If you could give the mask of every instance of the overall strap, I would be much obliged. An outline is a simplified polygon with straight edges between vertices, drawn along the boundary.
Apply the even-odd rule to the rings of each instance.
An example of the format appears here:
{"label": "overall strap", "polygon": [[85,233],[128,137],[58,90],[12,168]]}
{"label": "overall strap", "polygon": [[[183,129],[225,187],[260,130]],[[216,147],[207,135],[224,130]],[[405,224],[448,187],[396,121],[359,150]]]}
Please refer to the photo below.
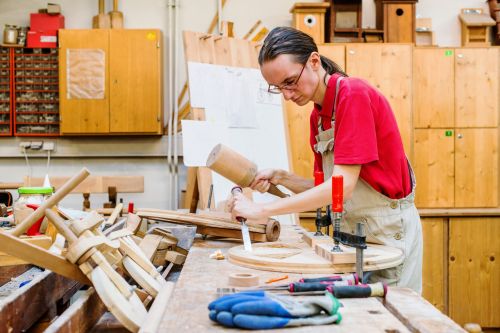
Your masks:
{"label": "overall strap", "polygon": [[[332,128],[334,127],[335,115],[336,111],[336,107],[339,91],[341,81],[345,78],[341,76],[337,78],[336,84],[336,88],[335,95],[333,103],[333,107],[331,120]],[[321,116],[318,119],[318,131],[323,131],[322,121]]]}

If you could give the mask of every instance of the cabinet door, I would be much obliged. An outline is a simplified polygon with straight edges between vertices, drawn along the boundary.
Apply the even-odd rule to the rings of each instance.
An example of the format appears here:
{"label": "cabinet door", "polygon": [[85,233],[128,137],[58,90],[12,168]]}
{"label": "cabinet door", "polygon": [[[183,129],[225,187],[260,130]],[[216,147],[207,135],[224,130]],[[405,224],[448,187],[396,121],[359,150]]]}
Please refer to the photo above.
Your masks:
{"label": "cabinet door", "polygon": [[456,49],[455,76],[455,114],[456,127],[498,127],[499,76],[499,57],[497,48],[467,48],[467,49]]}
{"label": "cabinet door", "polygon": [[412,131],[411,112],[412,90],[411,86],[412,82],[412,46],[404,44],[380,44],[374,45],[360,44],[346,45],[346,65],[347,73],[351,76],[363,78],[379,89],[385,95],[394,111],[407,155],[411,156]]}
{"label": "cabinet door", "polygon": [[452,50],[429,48],[415,48],[413,54],[413,102],[414,110],[413,116],[415,128],[453,128],[455,123],[454,118],[454,59]]}
{"label": "cabinet door", "polygon": [[455,131],[455,193],[455,207],[498,207],[498,129],[488,128],[463,129],[463,128]]}
{"label": "cabinet door", "polygon": [[498,262],[500,250],[500,243],[498,237],[500,233],[500,218],[484,218],[456,218],[450,219],[449,252],[449,314],[452,319],[461,325],[470,322],[478,323],[483,327],[500,327],[500,266]]}
{"label": "cabinet door", "polygon": [[422,218],[423,244],[423,268],[422,272],[423,282],[423,291],[422,296],[437,308],[444,313],[446,313],[446,308],[445,291],[447,287],[447,280],[445,280],[445,274],[447,263],[447,252],[448,241],[447,224],[443,218]]}
{"label": "cabinet door", "polygon": [[420,208],[445,208],[454,206],[454,170],[455,166],[454,157],[454,144],[453,131],[442,129],[416,129],[414,133],[414,151],[413,164],[416,177],[416,205]]}
{"label": "cabinet door", "polygon": [[162,77],[161,32],[157,30],[135,30],[113,29],[110,33],[110,56],[112,60],[110,66],[110,133],[162,133]]}
{"label": "cabinet door", "polygon": [[61,134],[97,134],[109,132],[109,100],[108,79],[109,52],[108,48],[109,40],[109,30],[101,29],[91,30],[59,30],[59,55],[60,121]]}

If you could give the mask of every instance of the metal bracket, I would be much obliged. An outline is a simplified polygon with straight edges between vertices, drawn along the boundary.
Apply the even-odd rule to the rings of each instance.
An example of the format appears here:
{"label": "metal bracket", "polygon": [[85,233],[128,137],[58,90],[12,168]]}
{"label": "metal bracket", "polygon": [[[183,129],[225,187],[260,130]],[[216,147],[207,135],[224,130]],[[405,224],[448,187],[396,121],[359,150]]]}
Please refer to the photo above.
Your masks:
{"label": "metal bracket", "polygon": [[355,235],[348,233],[334,230],[334,233],[333,238],[338,241],[344,245],[354,247],[354,248],[365,249],[367,248],[366,241],[366,236],[361,236]]}

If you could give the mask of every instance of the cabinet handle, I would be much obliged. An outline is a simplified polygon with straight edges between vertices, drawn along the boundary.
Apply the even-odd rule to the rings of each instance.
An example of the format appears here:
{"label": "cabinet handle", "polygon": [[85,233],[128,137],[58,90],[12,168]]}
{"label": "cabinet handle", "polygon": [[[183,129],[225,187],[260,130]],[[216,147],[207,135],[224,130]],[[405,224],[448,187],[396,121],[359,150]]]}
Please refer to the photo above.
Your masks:
{"label": "cabinet handle", "polygon": [[354,55],[356,52],[353,50],[349,50],[349,54]]}
{"label": "cabinet handle", "polygon": [[462,58],[464,58],[464,55],[462,54],[457,54],[457,57],[461,59]]}
{"label": "cabinet handle", "polygon": [[460,132],[457,136],[458,139],[462,139],[463,138],[463,134],[460,134]]}

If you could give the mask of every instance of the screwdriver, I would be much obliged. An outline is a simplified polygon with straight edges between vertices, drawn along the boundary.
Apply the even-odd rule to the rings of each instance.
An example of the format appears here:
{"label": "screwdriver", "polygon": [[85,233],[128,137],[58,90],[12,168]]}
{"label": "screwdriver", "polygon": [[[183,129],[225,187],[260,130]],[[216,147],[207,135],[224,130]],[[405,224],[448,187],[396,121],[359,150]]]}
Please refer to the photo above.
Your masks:
{"label": "screwdriver", "polygon": [[330,286],[346,286],[353,285],[353,281],[340,280],[342,281],[332,281],[310,282],[296,282],[285,285],[277,286],[274,287],[270,286],[268,287],[266,286],[258,288],[259,290],[272,291],[289,291],[290,293],[303,292],[324,291]]}
{"label": "screwdriver", "polygon": [[332,281],[352,281],[353,283],[352,282],[353,285],[357,285],[359,281],[358,276],[355,272],[354,274],[336,275],[322,277],[316,278],[303,278],[298,281],[299,282],[313,282]]}
{"label": "screwdriver", "polygon": [[[310,291],[311,286],[303,285],[306,284],[321,283],[326,285],[330,284],[345,285],[356,285],[359,281],[358,276],[354,273],[355,274],[336,275],[314,278],[303,278],[298,281],[298,283],[302,283],[302,285],[298,284],[299,288],[309,288],[308,291]],[[296,289],[291,285],[295,285],[297,282],[295,283],[287,284],[271,286],[262,286],[258,288],[261,290],[285,290]],[[316,290],[325,290],[323,286]]]}

